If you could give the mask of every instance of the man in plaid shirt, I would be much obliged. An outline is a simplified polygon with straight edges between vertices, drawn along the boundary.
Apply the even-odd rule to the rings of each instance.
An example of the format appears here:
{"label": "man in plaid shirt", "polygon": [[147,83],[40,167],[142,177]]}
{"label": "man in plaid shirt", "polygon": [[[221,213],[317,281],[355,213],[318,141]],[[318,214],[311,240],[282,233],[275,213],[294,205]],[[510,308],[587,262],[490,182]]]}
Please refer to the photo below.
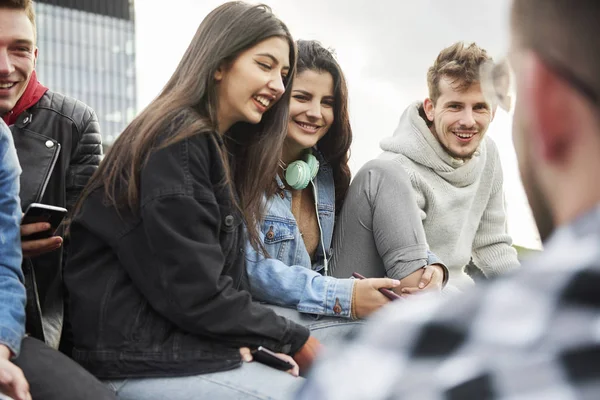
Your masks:
{"label": "man in plaid shirt", "polygon": [[[598,179],[600,164],[600,0],[513,0],[509,62],[483,69],[480,78],[482,89],[493,103],[508,109],[516,96],[513,136],[523,182],[541,235],[545,242],[545,252],[512,275],[482,284],[462,297],[448,301],[427,295],[405,302],[396,302],[378,313],[356,337],[342,349],[330,351],[316,366],[298,399],[327,399],[600,399],[600,186]],[[516,82],[516,94],[508,90]]]}

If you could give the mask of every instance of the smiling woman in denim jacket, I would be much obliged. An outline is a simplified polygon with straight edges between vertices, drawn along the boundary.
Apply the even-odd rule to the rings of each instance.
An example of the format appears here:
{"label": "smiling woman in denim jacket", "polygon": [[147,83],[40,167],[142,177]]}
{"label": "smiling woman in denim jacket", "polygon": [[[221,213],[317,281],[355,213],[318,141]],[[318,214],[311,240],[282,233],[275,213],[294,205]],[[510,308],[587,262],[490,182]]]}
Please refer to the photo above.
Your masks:
{"label": "smiling woman in denim jacket", "polygon": [[[278,191],[266,201],[266,215],[260,226],[261,237],[269,255],[265,256],[248,244],[247,249],[247,266],[253,298],[281,307],[274,307],[277,312],[309,326],[319,339],[325,343],[338,334],[322,328],[334,325],[341,333],[347,330],[340,323],[365,317],[390,301],[377,289],[417,286],[424,271],[413,271],[402,277],[403,281],[387,278],[374,278],[362,280],[340,279],[328,276],[334,267],[328,264],[336,211],[340,210],[350,183],[348,159],[352,135],[348,114],[348,93],[344,76],[332,53],[316,41],[297,41],[298,53],[297,76],[293,84],[288,131],[280,161],[280,170],[275,179]],[[424,277],[424,285],[441,286],[445,267],[435,264]],[[432,254],[419,267],[440,262]],[[320,316],[341,317],[347,318],[324,318]],[[361,272],[361,266],[356,266],[356,271]]]}

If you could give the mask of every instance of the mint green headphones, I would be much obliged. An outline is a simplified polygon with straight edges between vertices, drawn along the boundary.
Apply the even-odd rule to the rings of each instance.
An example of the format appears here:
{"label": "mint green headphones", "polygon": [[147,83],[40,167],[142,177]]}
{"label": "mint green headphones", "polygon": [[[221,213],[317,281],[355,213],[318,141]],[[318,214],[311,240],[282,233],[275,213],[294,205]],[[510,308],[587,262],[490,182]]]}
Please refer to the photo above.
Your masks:
{"label": "mint green headphones", "polygon": [[316,177],[319,169],[319,162],[315,156],[310,151],[305,155],[304,160],[297,160],[288,165],[285,171],[285,179],[288,185],[292,188],[298,190],[306,188],[311,181]]}

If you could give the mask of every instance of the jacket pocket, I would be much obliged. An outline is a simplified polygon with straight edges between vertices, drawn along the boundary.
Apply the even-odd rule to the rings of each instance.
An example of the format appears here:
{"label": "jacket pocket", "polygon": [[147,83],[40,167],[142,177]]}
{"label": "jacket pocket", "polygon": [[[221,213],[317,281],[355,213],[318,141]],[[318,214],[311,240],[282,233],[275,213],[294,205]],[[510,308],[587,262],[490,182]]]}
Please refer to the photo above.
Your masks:
{"label": "jacket pocket", "polygon": [[262,231],[264,235],[264,241],[265,247],[270,257],[276,258],[288,265],[294,264],[295,255],[297,246],[296,239],[297,225],[295,221],[283,218],[271,217],[266,217],[262,227]]}
{"label": "jacket pocket", "polygon": [[263,230],[265,237],[264,241],[266,245],[275,244],[284,241],[289,240],[293,240],[295,236],[294,233],[296,229],[296,222],[291,220],[283,219],[276,219],[267,217],[263,224]]}

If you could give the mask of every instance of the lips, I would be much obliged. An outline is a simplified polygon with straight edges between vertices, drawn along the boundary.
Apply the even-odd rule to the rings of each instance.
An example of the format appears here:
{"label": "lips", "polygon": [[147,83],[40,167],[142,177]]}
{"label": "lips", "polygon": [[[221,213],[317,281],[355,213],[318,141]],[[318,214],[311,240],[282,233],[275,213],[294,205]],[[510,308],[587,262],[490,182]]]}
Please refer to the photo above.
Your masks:
{"label": "lips", "polygon": [[14,87],[18,83],[14,82],[3,82],[5,83],[0,83],[0,90],[8,90]]}
{"label": "lips", "polygon": [[472,140],[478,133],[479,132],[469,131],[452,131],[452,133],[459,141],[464,142],[468,142]]}
{"label": "lips", "polygon": [[304,131],[308,133],[315,133],[323,126],[319,125],[301,121],[298,121],[294,120],[293,122]]}

